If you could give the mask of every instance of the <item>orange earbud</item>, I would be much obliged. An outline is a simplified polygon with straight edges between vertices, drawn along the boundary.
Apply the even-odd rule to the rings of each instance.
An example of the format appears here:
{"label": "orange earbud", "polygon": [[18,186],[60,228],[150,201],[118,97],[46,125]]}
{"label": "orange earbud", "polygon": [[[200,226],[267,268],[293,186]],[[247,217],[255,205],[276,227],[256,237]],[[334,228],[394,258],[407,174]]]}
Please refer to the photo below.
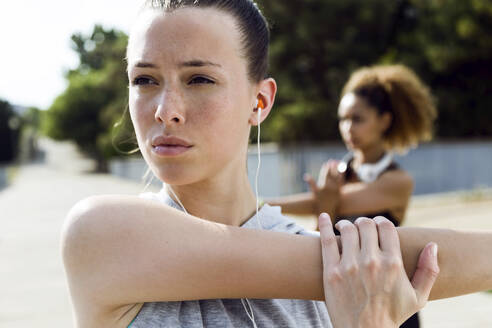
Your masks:
{"label": "orange earbud", "polygon": [[262,99],[257,99],[258,105],[257,103],[257,108],[259,108],[264,109],[265,107],[263,102]]}

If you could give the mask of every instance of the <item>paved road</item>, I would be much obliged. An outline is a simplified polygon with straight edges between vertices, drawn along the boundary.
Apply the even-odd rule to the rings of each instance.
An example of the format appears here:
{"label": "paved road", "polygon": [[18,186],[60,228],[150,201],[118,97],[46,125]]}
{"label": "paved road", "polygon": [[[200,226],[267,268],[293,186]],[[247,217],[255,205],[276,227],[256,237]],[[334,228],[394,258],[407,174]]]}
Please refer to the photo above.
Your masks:
{"label": "paved road", "polygon": [[92,163],[80,157],[71,146],[64,144],[60,145],[47,141],[42,142],[47,154],[45,163],[34,164],[21,167],[12,185],[0,192],[0,258],[2,262],[0,266],[0,328],[45,328],[72,327],[69,299],[59,252],[60,231],[64,217],[70,208],[79,200],[90,195],[111,193],[128,194],[136,194],[142,191],[143,185],[106,175],[84,174],[91,167]]}
{"label": "paved road", "polygon": [[[128,194],[137,194],[143,190],[144,185],[106,175],[82,173],[90,169],[92,163],[77,154],[71,146],[66,144],[58,144],[44,140],[41,145],[46,151],[45,162],[21,167],[11,186],[0,191],[0,271],[0,327],[13,328],[43,328],[72,327],[69,299],[59,252],[59,237],[63,219],[71,206],[81,199],[90,195],[111,193]],[[492,319],[489,313],[492,309],[492,294],[481,293],[430,303],[423,312],[424,328],[483,327],[492,327]],[[473,220],[468,221],[474,228],[487,227],[492,230],[491,221],[492,201],[483,200],[463,203],[455,200],[441,200],[441,198],[421,199],[413,203],[409,217],[409,223],[433,226],[438,226],[446,223],[444,214],[453,218],[449,223],[457,226],[464,223],[458,219],[461,215],[473,213]],[[439,200],[439,211],[434,205]],[[310,224],[304,220],[302,224]]]}

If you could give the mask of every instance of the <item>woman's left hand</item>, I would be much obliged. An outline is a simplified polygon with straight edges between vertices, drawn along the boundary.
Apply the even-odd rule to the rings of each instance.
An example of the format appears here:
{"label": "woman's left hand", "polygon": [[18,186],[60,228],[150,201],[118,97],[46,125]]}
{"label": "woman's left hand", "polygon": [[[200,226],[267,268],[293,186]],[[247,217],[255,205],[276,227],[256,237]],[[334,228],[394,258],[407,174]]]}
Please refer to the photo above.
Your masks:
{"label": "woman's left hand", "polygon": [[325,301],[334,327],[341,328],[361,327],[366,328],[393,328],[397,327],[426,304],[431,290],[439,271],[437,260],[437,247],[436,243],[430,243],[422,250],[415,274],[410,282],[403,267],[399,239],[396,229],[390,221],[382,217],[378,217],[374,219],[360,218],[353,224],[346,220],[339,221],[336,226],[341,234],[341,248],[339,249],[330,218],[324,212],[319,218],[323,263],[323,274]]}

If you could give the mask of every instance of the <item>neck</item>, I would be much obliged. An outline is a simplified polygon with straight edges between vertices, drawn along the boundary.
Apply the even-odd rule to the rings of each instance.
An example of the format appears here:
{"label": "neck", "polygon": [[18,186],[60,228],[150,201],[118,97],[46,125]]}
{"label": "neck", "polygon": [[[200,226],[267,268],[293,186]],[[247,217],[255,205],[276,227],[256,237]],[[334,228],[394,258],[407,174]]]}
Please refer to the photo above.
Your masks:
{"label": "neck", "polygon": [[[256,206],[256,198],[252,190],[247,176],[245,168],[242,174],[238,174],[236,169],[230,174],[223,172],[213,178],[187,185],[174,186],[170,186],[185,208],[188,213],[203,219],[229,225],[238,226],[242,224],[255,214]],[[168,190],[168,194],[177,202],[173,194]]]}
{"label": "neck", "polygon": [[370,163],[375,163],[379,161],[384,155],[386,151],[382,144],[378,144],[364,149],[362,149],[354,150],[354,159],[353,163],[356,167],[363,164]]}

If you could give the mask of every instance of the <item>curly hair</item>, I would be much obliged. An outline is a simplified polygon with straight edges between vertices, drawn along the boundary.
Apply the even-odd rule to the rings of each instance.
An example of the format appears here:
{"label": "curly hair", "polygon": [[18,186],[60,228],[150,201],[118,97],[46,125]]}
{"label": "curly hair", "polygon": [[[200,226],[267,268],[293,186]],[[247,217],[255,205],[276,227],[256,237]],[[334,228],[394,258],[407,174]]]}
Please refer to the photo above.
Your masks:
{"label": "curly hair", "polygon": [[434,101],[429,89],[417,76],[413,71],[402,65],[378,65],[359,69],[352,74],[342,91],[342,96],[348,93],[352,93],[365,99],[369,105],[377,109],[380,115],[386,112],[392,113],[392,122],[389,128],[385,131],[384,140],[386,148],[402,152],[411,147],[416,147],[419,142],[431,140],[433,132],[433,123],[437,116],[437,112]]}

